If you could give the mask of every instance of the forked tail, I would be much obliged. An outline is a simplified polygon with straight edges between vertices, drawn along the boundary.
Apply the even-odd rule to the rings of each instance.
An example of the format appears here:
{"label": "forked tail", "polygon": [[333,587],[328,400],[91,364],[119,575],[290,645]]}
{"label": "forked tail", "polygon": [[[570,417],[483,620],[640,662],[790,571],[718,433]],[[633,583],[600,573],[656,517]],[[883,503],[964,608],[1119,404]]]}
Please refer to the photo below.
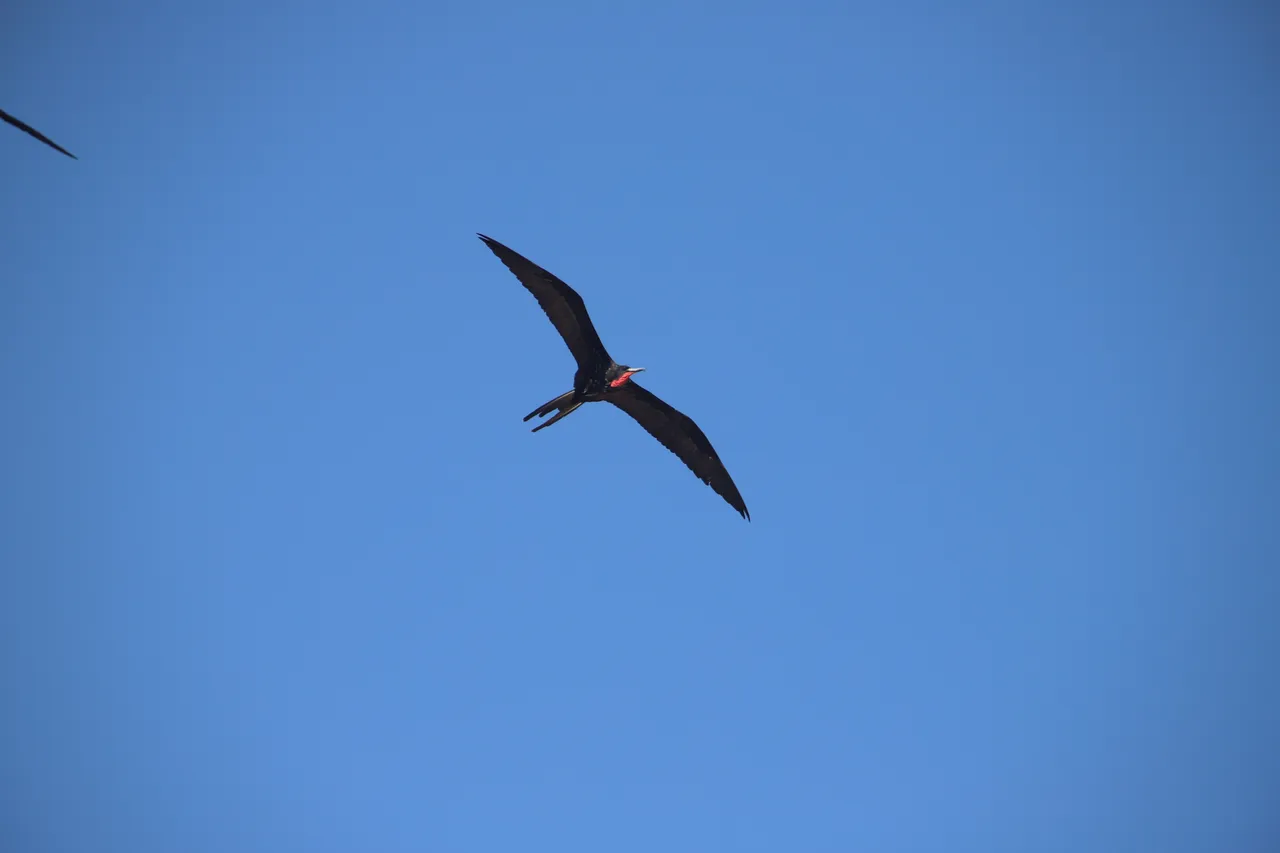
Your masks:
{"label": "forked tail", "polygon": [[578,408],[583,402],[574,402],[575,391],[570,390],[539,407],[524,417],[525,422],[534,417],[544,417],[555,410],[559,410],[553,417],[533,429],[532,432],[536,432],[558,421]]}

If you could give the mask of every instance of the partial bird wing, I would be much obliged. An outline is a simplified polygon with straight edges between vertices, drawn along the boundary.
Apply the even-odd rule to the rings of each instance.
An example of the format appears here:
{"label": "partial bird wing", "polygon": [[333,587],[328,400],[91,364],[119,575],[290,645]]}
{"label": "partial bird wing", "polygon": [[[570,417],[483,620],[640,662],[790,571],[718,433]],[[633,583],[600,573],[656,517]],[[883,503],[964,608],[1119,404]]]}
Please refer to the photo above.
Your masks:
{"label": "partial bird wing", "polygon": [[746,519],[750,520],[749,512],[738,490],[708,439],[692,419],[672,407],[632,380],[620,387],[607,393],[604,398],[632,417],[649,433],[684,462],[694,474],[721,496]]}
{"label": "partial bird wing", "polygon": [[579,294],[557,277],[506,246],[480,233],[480,238],[534,296],[566,343],[581,368],[600,371],[611,364],[612,360],[595,330],[584,303]]}
{"label": "partial bird wing", "polygon": [[72,154],[35,129],[13,116],[0,109],[0,119],[16,127],[73,159],[79,159]]}

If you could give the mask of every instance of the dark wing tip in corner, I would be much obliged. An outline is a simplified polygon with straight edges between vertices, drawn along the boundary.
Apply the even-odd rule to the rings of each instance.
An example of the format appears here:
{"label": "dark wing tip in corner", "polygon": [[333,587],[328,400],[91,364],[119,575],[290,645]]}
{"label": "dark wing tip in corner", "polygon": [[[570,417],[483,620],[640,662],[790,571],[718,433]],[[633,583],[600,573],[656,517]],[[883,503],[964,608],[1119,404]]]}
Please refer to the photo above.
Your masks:
{"label": "dark wing tip in corner", "polygon": [[72,159],[78,160],[78,157],[59,145],[39,131],[7,112],[0,110],[0,119],[26,133]]}

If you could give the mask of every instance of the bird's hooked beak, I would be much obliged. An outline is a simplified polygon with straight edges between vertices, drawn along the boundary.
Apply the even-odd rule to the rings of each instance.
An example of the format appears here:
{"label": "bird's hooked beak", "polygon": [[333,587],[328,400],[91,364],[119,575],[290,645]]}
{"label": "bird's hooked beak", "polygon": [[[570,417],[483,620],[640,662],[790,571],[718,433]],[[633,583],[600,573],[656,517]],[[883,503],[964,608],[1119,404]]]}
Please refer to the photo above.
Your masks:
{"label": "bird's hooked beak", "polygon": [[641,372],[643,372],[647,369],[643,367],[630,367],[627,371],[628,376]]}

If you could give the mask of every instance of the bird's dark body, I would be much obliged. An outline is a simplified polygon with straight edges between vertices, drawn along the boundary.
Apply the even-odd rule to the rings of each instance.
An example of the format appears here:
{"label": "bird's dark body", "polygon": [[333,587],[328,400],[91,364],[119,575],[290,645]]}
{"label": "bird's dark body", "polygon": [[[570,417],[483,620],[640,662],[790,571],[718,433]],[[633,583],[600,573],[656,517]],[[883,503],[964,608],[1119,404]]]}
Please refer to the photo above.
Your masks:
{"label": "bird's dark body", "polygon": [[588,372],[580,368],[575,372],[574,383],[574,390],[588,401],[597,401],[612,390],[610,384],[623,375],[626,370],[626,366],[611,362],[602,374],[594,371]]}
{"label": "bird's dark body", "polygon": [[[554,410],[563,411],[562,417],[582,404],[607,400],[608,394],[618,392],[611,384],[625,374],[627,367],[611,361],[609,365],[602,373],[597,370],[585,370],[581,367],[575,372],[573,389],[555,398],[532,412],[524,418],[525,422],[536,416],[544,416]],[[554,423],[559,417],[539,425],[533,431],[535,432]]]}
{"label": "bird's dark body", "polygon": [[34,128],[0,109],[0,119],[21,130],[67,156],[73,159],[79,159],[68,151]]}
{"label": "bird's dark body", "polygon": [[572,389],[547,402],[527,415],[523,420],[555,414],[535,428],[533,433],[553,424],[586,403],[606,401],[613,404],[628,414],[669,450],[674,453],[705,483],[709,485],[746,519],[751,518],[742,497],[708,439],[693,421],[633,381],[632,375],[643,370],[618,363],[608,353],[594,328],[581,297],[563,281],[504,245],[483,235],[478,235],[534,296],[565,341],[578,364]]}

